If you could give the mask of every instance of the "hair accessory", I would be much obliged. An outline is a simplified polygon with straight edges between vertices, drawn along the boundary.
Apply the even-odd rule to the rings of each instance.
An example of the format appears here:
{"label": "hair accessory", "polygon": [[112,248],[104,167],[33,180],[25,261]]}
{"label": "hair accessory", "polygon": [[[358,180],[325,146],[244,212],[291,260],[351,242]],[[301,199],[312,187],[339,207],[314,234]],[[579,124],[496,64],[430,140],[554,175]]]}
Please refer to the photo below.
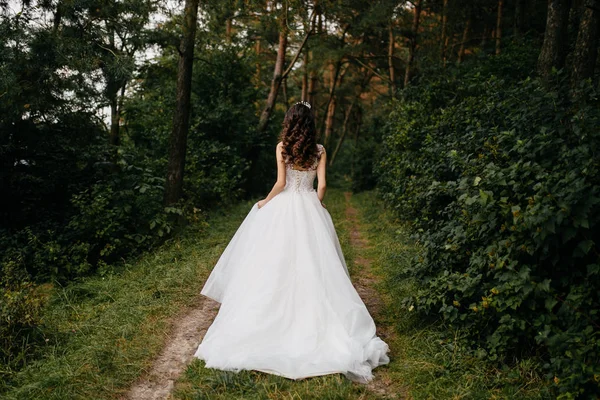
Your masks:
{"label": "hair accessory", "polygon": [[305,101],[300,101],[294,104],[301,104],[309,108],[310,110],[311,108],[311,107],[310,103],[309,103]]}

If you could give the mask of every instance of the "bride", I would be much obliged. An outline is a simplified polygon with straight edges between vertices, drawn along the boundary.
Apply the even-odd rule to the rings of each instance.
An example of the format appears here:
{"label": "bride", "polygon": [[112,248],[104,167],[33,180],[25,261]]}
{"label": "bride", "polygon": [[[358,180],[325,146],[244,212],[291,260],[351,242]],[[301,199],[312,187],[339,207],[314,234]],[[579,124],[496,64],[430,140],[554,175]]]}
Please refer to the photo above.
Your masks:
{"label": "bride", "polygon": [[[324,147],[317,143],[314,118],[309,102],[298,102],[289,109],[284,119],[281,140],[276,149],[277,180],[268,196],[254,205],[221,256],[200,293],[221,303],[220,309],[194,356],[205,361],[206,367],[232,371],[255,370],[295,379],[328,374],[342,373],[351,380],[365,383],[373,378],[372,369],[388,362],[388,345],[377,336],[374,322],[351,282],[341,248],[330,215],[322,202],[326,187],[326,155]],[[316,175],[318,179],[317,191],[312,187]]]}

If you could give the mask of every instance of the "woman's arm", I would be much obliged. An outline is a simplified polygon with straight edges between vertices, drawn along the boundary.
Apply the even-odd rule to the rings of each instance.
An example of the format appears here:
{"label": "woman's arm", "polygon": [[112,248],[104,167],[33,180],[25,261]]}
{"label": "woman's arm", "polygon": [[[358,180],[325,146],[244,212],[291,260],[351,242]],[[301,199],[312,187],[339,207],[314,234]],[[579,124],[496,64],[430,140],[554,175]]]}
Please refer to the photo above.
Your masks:
{"label": "woman's arm", "polygon": [[282,144],[283,143],[279,142],[276,148],[277,172],[277,180],[272,189],[266,198],[258,202],[258,208],[262,207],[267,203],[274,197],[283,191],[286,184],[286,174],[285,163],[283,159],[282,150]]}
{"label": "woman's arm", "polygon": [[327,158],[326,153],[324,148],[322,148],[322,152],[317,168],[317,177],[318,181],[317,192],[318,197],[322,204],[324,208],[325,206],[322,201],[325,195],[326,189],[326,168]]}

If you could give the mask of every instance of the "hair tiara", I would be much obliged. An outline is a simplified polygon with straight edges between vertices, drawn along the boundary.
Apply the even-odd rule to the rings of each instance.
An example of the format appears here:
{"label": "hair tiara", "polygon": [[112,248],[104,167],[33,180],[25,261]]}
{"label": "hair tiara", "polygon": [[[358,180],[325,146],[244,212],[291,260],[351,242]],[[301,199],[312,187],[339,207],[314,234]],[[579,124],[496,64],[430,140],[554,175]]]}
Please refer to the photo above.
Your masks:
{"label": "hair tiara", "polygon": [[310,102],[309,104],[307,101],[300,101],[294,104],[298,105],[296,104],[301,104],[309,108],[310,110],[311,108]]}

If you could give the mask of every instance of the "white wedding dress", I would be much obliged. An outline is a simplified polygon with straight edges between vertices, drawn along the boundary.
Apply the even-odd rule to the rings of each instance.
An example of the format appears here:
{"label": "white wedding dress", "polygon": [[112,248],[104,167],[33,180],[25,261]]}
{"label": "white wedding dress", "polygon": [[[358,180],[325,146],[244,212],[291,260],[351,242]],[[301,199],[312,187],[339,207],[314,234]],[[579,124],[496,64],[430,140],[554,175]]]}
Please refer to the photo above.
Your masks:
{"label": "white wedding dress", "polygon": [[226,248],[200,293],[221,303],[218,314],[195,353],[195,357],[205,360],[206,367],[232,371],[255,370],[295,379],[343,372],[352,381],[366,382],[372,379],[372,369],[388,362],[388,345],[377,336],[374,321],[352,284],[330,214],[321,204],[313,187],[317,161],[313,168],[303,171],[286,166],[286,185],[284,190],[259,209],[254,205]]}

